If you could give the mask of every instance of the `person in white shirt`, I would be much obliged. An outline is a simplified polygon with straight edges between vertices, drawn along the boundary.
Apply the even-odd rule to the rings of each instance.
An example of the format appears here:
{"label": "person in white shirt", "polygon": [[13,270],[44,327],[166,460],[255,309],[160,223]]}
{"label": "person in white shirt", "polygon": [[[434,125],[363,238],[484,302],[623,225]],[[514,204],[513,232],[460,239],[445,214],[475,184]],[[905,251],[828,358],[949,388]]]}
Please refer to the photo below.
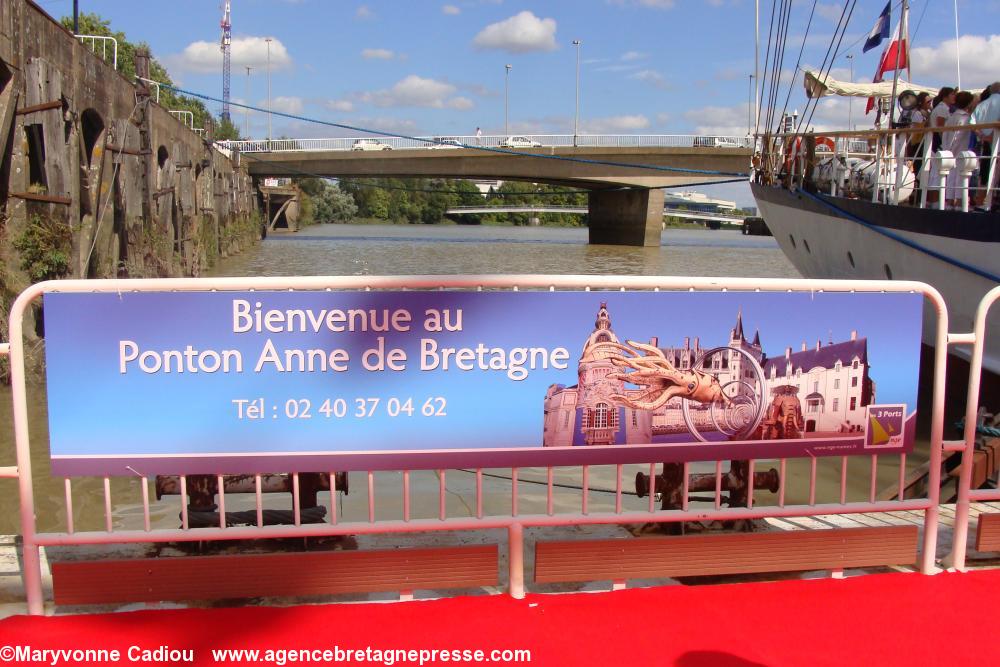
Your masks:
{"label": "person in white shirt", "polygon": [[[960,91],[955,97],[955,110],[946,119],[943,125],[951,127],[969,126],[971,117],[970,112],[977,96],[968,91]],[[973,132],[970,128],[950,130],[943,132],[942,149],[947,150],[957,159],[961,152],[970,150],[972,144]],[[962,190],[959,181],[959,169],[955,168],[948,173],[946,189],[946,203],[950,206],[956,208],[960,205]],[[978,184],[978,174],[973,174],[969,181],[970,188]]]}
{"label": "person in white shirt", "polygon": [[[977,125],[1000,122],[1000,82],[994,82],[983,91],[983,97],[973,112],[971,122]],[[996,134],[994,128],[985,128],[976,131],[981,140],[980,149],[980,175],[981,195],[977,203],[988,210],[990,202],[985,202],[985,194],[990,176],[990,159]],[[994,165],[993,172],[994,188],[1000,173],[1000,165]]]}

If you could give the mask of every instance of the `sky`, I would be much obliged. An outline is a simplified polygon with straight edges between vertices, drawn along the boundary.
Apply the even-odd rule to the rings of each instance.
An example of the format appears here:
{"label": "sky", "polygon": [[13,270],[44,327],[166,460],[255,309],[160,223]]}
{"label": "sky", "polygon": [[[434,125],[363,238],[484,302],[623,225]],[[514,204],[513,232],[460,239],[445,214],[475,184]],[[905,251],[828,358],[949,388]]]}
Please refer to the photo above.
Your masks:
{"label": "sky", "polygon": [[[579,59],[579,133],[715,135],[745,136],[753,116],[750,96],[755,57],[755,2],[751,0],[405,0],[232,0],[232,100],[264,108],[268,100],[266,38],[270,38],[270,96],[272,109],[310,118],[411,135],[441,135],[504,134],[505,118],[511,134],[573,134],[576,115],[577,55]],[[80,0],[80,12],[96,12],[135,41],[145,41],[179,86],[221,98],[220,3],[213,0]],[[911,6],[912,80],[928,86],[956,85],[977,91],[1000,78],[1000,0],[957,0],[957,32],[954,0],[913,0]],[[782,77],[781,100],[789,94],[788,111],[805,107],[801,67],[822,65],[844,3],[793,0]],[[862,54],[864,40],[885,5],[885,0],[857,0],[830,75],[869,83],[878,65],[881,47]],[[816,130],[870,126],[873,116],[864,117],[864,102],[827,98],[816,108],[812,124]],[[272,137],[350,137],[348,130],[272,116]],[[267,136],[266,115],[234,109],[233,120],[252,137]],[[772,2],[760,1],[760,63],[763,71],[771,22]],[[752,205],[748,187],[739,184],[699,190]],[[41,7],[55,17],[72,14],[72,0],[39,0]],[[893,0],[892,25],[900,16],[900,1]]]}

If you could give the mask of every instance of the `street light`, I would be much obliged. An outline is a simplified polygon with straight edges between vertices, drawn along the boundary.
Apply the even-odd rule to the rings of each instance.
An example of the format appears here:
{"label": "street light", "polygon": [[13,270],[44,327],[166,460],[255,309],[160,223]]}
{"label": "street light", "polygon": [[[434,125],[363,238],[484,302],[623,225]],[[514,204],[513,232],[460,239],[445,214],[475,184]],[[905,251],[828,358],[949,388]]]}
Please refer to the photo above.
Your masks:
{"label": "street light", "polygon": [[576,107],[574,127],[574,133],[573,144],[575,148],[577,145],[577,141],[579,121],[580,77],[580,47],[583,41],[579,40],[573,40],[572,44],[577,47],[576,52]]}
{"label": "street light", "polygon": [[267,74],[267,97],[268,121],[267,140],[270,141],[272,136],[272,131],[271,122],[272,124],[271,105],[271,84],[270,75],[271,71],[270,60],[270,47],[272,38],[264,38],[267,45],[267,64],[266,68]]}
{"label": "street light", "polygon": [[754,75],[750,73],[749,78],[748,101],[748,137],[753,135],[753,87]]}
{"label": "street light", "polygon": [[[853,97],[849,97],[849,116],[848,129],[853,131]],[[854,76],[853,71],[853,60],[854,56],[851,54],[847,54],[846,57],[849,61],[850,67],[850,79],[852,84],[854,83],[853,80]]]}
{"label": "street light", "polygon": [[505,109],[504,113],[505,117],[505,136],[509,136],[508,114],[509,104],[508,106],[509,98],[509,74],[512,68],[512,64],[505,64]]}
{"label": "street light", "polygon": [[246,102],[247,106],[245,108],[245,136],[248,140],[250,138],[249,127],[249,116],[250,94],[250,76],[252,68],[250,66],[246,66],[247,77],[246,82]]}

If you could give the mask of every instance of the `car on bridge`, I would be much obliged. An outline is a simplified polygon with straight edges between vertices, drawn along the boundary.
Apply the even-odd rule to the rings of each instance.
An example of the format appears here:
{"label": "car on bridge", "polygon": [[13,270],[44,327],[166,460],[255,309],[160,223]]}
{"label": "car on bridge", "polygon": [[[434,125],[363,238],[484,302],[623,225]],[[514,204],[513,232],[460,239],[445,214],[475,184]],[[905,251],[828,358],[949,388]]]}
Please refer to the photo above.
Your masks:
{"label": "car on bridge", "polygon": [[365,138],[356,140],[352,146],[352,151],[369,151],[392,150],[392,147],[375,139],[370,139]]}
{"label": "car on bridge", "polygon": [[426,147],[429,149],[448,149],[463,148],[462,144],[456,137],[434,137],[433,142]]}
{"label": "car on bridge", "polygon": [[741,148],[746,147],[746,142],[734,137],[704,136],[699,136],[694,139],[693,145],[696,147],[734,148]]}
{"label": "car on bridge", "polygon": [[543,145],[539,142],[523,136],[508,136],[500,141],[499,146],[502,148],[533,148],[542,146]]}

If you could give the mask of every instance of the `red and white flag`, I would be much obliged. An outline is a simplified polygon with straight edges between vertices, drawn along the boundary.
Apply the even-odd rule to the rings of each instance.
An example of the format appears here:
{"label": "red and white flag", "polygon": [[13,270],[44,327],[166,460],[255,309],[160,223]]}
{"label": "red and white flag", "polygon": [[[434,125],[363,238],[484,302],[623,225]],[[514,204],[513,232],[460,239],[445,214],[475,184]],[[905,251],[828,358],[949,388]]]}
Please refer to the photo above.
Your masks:
{"label": "red and white flag", "polygon": [[[882,82],[885,74],[896,70],[907,69],[909,65],[908,60],[908,44],[906,38],[900,39],[900,32],[901,21],[896,26],[889,43],[883,51],[877,71],[873,79],[873,83]],[[875,98],[869,97],[865,113],[869,113],[875,107]]]}

